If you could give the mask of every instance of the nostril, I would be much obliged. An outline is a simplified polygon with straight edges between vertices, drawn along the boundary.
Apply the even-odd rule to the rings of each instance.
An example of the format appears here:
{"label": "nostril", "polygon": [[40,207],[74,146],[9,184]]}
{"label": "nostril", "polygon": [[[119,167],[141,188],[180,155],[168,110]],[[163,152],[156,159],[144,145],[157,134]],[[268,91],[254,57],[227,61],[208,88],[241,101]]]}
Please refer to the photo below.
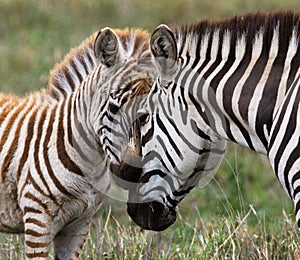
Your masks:
{"label": "nostril", "polygon": [[161,203],[159,202],[153,201],[155,202],[152,202],[148,203],[148,205],[151,210],[153,214],[158,213],[162,213],[168,211],[169,211],[169,209]]}

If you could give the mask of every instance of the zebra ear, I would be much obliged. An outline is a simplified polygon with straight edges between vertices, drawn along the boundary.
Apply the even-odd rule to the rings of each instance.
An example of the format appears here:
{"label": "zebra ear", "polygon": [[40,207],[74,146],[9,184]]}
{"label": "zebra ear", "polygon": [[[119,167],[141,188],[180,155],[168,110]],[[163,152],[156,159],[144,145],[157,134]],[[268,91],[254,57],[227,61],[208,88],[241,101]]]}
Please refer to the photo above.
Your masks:
{"label": "zebra ear", "polygon": [[101,63],[107,66],[108,67],[114,66],[118,62],[119,50],[119,44],[118,39],[116,35],[113,30],[107,27],[106,27],[99,32],[96,38],[94,45],[94,53],[97,59],[99,59]]}
{"label": "zebra ear", "polygon": [[175,38],[173,33],[170,28],[166,25],[162,24],[156,28],[156,30],[152,34],[150,41],[150,45],[151,51],[155,61],[155,63],[158,69],[162,79],[166,81],[171,80],[174,76],[176,72],[177,68],[177,56],[178,58],[177,50],[177,46]]}

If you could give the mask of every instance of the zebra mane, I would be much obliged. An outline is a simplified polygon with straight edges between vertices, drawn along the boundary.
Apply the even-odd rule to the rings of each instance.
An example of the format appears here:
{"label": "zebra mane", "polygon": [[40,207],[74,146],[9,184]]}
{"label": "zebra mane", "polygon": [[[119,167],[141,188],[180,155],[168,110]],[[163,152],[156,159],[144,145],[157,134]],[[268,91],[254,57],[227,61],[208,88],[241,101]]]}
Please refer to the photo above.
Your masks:
{"label": "zebra mane", "polygon": [[[67,96],[72,93],[75,89],[99,64],[97,59],[94,54],[94,42],[98,33],[97,31],[89,37],[78,47],[73,49],[67,54],[62,62],[58,64],[51,70],[48,85],[47,93],[56,100],[58,100]],[[149,46],[149,32],[139,29],[127,29],[115,29],[114,32],[118,35],[121,45],[123,56],[124,59],[133,58],[139,58],[150,57]]]}
{"label": "zebra mane", "polygon": [[237,16],[230,18],[212,21],[204,20],[194,24],[174,26],[173,30],[179,44],[179,54],[183,51],[182,49],[187,42],[194,43],[200,46],[201,39],[209,34],[212,36],[213,32],[219,31],[219,39],[223,39],[225,34],[229,35],[233,41],[231,42],[234,46],[236,40],[244,36],[246,40],[246,44],[252,44],[255,38],[259,33],[263,33],[264,37],[264,41],[268,42],[272,40],[274,31],[278,26],[279,38],[279,44],[287,46],[292,36],[296,36],[297,40],[298,40],[300,33],[300,18],[299,14],[289,11],[277,11],[266,14],[261,12]]}
{"label": "zebra mane", "polygon": [[117,35],[118,35],[121,45],[123,49],[124,59],[135,58],[151,58],[151,55],[149,49],[149,40],[150,36],[148,31],[136,28],[127,28],[122,30],[118,29],[114,30]]}
{"label": "zebra mane", "polygon": [[55,99],[59,100],[59,99],[67,96],[74,91],[74,90],[83,80],[83,79],[93,71],[97,65],[97,60],[94,54],[93,47],[94,43],[97,33],[94,33],[88,38],[78,47],[73,49],[67,54],[62,62],[55,65],[54,69],[51,70],[48,83],[48,94]]}

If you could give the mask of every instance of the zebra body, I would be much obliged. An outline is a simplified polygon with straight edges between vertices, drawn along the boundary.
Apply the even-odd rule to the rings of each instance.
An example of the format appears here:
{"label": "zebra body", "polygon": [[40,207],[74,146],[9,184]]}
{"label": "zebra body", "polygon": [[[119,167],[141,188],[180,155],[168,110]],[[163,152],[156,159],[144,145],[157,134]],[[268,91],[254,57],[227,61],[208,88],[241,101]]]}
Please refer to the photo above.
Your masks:
{"label": "zebra body", "polygon": [[300,115],[299,105],[300,103],[300,77],[299,74],[293,83],[281,105],[277,113],[272,126],[268,146],[268,157],[273,169],[281,183],[293,201],[294,205],[296,218],[299,229],[300,227],[300,185],[299,181],[300,173],[300,145],[299,141],[300,125],[299,121]]}
{"label": "zebra body", "polygon": [[[148,86],[138,80],[128,85],[129,80],[139,79],[143,73],[137,73],[135,68],[140,59],[149,58],[148,34],[140,30],[113,30],[105,28],[85,41],[81,46],[71,52],[50,74],[49,88],[22,98],[1,94],[0,101],[0,231],[6,232],[25,233],[25,254],[28,259],[46,259],[49,255],[50,243],[54,242],[55,259],[77,259],[89,230],[89,221],[99,207],[102,198],[109,188],[110,182],[107,166],[111,163],[118,164],[119,143],[111,144],[109,134],[113,130],[122,134],[118,121],[111,116],[115,111],[111,109],[126,107],[127,101],[148,91]],[[136,43],[139,47],[134,49]],[[125,84],[124,89],[120,84]]]}
{"label": "zebra body", "polygon": [[212,23],[205,21],[193,25],[171,28],[161,25],[153,32],[150,43],[153,59],[159,75],[146,100],[141,104],[140,113],[145,115],[141,121],[141,134],[143,173],[139,178],[139,186],[129,191],[128,213],[136,223],[146,229],[163,230],[173,223],[176,217],[174,209],[179,201],[204,177],[216,170],[225,151],[226,140],[230,140],[268,156],[275,173],[294,202],[297,220],[300,227],[299,180],[299,134],[298,130],[300,126],[298,122],[300,49],[299,43],[300,29],[300,16],[290,12],[284,13],[279,12],[271,14],[250,14]]}

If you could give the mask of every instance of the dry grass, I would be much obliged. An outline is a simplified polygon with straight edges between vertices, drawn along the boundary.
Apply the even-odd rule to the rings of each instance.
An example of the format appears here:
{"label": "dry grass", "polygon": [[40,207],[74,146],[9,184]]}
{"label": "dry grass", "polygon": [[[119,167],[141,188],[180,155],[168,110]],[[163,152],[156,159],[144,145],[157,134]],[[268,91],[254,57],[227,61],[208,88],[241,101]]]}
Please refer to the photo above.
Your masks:
{"label": "dry grass", "polygon": [[[276,228],[268,226],[262,219],[258,217],[255,209],[251,206],[245,215],[237,215],[232,219],[218,216],[210,222],[206,219],[196,219],[194,223],[186,223],[181,218],[175,226],[164,232],[157,233],[148,231],[143,231],[134,225],[121,223],[109,213],[103,224],[100,217],[93,222],[94,230],[88,240],[82,259],[300,259],[299,236],[297,228],[295,228],[293,216],[288,216],[283,210],[282,215],[282,219]],[[250,217],[254,218],[257,222],[256,228],[252,228]]]}
{"label": "dry grass", "polygon": [[[249,206],[248,210],[245,215],[236,214],[230,217],[218,216],[210,220],[200,217],[192,222],[185,222],[184,218],[179,214],[179,218],[173,227],[163,232],[154,232],[142,230],[124,218],[121,222],[116,216],[121,213],[113,213],[111,207],[104,209],[105,212],[100,213],[98,217],[93,220],[91,232],[86,242],[81,258],[82,260],[93,259],[300,259],[299,237],[299,233],[295,225],[293,216],[287,215],[285,211],[282,211],[282,218],[276,225],[268,223],[262,218],[258,216],[256,211],[253,206]],[[15,236],[7,236],[0,246],[0,259],[24,259],[23,236]],[[257,222],[253,227],[253,221]]]}

